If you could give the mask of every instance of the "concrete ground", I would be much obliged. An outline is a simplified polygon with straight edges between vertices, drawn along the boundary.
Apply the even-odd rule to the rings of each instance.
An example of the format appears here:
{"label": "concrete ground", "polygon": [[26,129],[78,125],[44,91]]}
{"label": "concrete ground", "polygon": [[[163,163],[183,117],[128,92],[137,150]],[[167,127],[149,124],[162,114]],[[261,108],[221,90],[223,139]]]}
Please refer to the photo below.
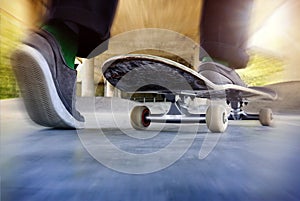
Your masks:
{"label": "concrete ground", "polygon": [[[225,134],[210,134],[205,125],[152,125],[148,131],[135,131],[130,127],[128,111],[134,104],[125,100],[103,98],[91,99],[80,99],[78,104],[79,108],[86,117],[87,123],[87,128],[82,130],[57,130],[40,127],[30,122],[20,99],[4,100],[0,102],[1,106],[1,200],[6,201],[28,200],[32,201],[39,200],[131,200],[204,200],[300,200],[300,130],[300,115],[275,114],[275,127],[263,127],[256,121],[231,122]],[[158,111],[165,107],[158,104],[152,105],[152,109]]]}

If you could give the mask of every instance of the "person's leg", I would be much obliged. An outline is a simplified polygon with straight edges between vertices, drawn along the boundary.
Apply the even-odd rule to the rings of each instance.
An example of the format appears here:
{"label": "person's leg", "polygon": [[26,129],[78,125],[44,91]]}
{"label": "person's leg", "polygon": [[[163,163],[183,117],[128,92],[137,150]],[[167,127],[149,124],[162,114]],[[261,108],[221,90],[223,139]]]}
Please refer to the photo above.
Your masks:
{"label": "person's leg", "polygon": [[[244,68],[247,64],[249,57],[246,52],[246,48],[248,35],[248,30],[253,1],[254,0],[228,0],[224,1],[214,0],[204,0],[200,26],[200,45],[209,55],[213,59],[227,63],[232,68]],[[206,59],[204,55],[200,55],[200,60]]]}
{"label": "person's leg", "polygon": [[75,56],[85,57],[96,47],[102,42],[109,38],[110,29],[116,8],[117,0],[67,0],[63,1],[53,0],[49,14],[41,29],[33,32],[24,40],[22,45],[11,55],[11,63],[18,82],[27,111],[32,120],[37,123],[44,126],[66,128],[82,127],[84,119],[75,108],[75,92],[76,76],[77,72],[74,69],[74,62]]}
{"label": "person's leg", "polygon": [[235,71],[231,69],[245,68],[249,59],[246,49],[248,34],[248,29],[253,1],[254,0],[228,0],[224,1],[212,0],[204,0],[202,14],[200,22],[200,44],[206,53],[200,51],[200,60],[202,63],[199,67],[199,72],[206,77],[217,84],[226,84],[231,83],[246,86]]}
{"label": "person's leg", "polygon": [[51,23],[53,21],[57,21],[66,23],[68,27],[72,29],[78,36],[78,51],[76,56],[83,57],[87,57],[90,52],[100,44],[105,41],[110,37],[110,29],[112,25],[114,17],[118,2],[118,0],[63,0],[65,1],[57,0],[52,0],[52,4],[45,22],[45,24]]}

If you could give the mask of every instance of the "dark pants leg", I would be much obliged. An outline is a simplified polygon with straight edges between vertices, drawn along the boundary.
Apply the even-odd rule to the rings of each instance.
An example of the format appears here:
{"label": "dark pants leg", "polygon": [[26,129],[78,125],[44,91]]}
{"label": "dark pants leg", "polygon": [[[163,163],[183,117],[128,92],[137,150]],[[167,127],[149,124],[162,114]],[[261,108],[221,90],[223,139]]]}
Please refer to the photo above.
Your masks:
{"label": "dark pants leg", "polygon": [[113,20],[117,6],[118,0],[52,0],[47,21],[56,20],[72,22],[79,25],[79,50],[77,56],[86,57],[93,49],[106,40],[110,37],[110,30]]}
{"label": "dark pants leg", "polygon": [[[201,23],[200,24],[200,29],[201,47],[208,53],[210,57],[228,62],[231,68],[242,68],[246,66],[249,59],[249,57],[246,52],[247,39],[248,35],[248,29],[253,1],[254,0],[228,0],[224,1],[216,0],[204,0]],[[200,60],[203,56],[200,52]]]}

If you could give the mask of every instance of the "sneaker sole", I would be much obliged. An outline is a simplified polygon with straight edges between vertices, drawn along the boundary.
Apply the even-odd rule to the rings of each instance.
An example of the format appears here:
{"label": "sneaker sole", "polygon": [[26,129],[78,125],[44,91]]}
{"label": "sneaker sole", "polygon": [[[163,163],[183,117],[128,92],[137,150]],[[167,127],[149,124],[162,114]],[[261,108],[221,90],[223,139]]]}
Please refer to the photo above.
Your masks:
{"label": "sneaker sole", "polygon": [[67,129],[74,128],[84,128],[84,123],[77,120],[68,112],[58,95],[48,64],[42,55],[35,49],[26,45],[21,45],[11,56],[11,62],[14,73],[18,82],[25,105],[25,106],[30,117],[35,123],[47,127],[63,128]]}

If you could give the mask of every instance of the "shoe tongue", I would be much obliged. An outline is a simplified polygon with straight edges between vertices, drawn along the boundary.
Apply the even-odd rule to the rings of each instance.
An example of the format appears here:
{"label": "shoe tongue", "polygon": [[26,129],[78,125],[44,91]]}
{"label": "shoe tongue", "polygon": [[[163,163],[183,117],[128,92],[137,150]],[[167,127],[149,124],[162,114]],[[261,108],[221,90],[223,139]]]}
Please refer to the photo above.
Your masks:
{"label": "shoe tongue", "polygon": [[236,72],[235,70],[221,64],[214,62],[206,62],[208,63],[203,63],[199,68],[199,73],[201,73],[203,71],[212,71],[224,76],[232,82],[232,84],[234,84],[246,87],[247,86],[244,82]]}
{"label": "shoe tongue", "polygon": [[199,68],[199,72],[201,71],[208,70],[218,72],[218,73],[226,71],[224,72],[229,73],[234,70],[230,68],[221,64],[214,62],[208,62],[206,63],[201,64]]}
{"label": "shoe tongue", "polygon": [[218,67],[216,68],[221,69],[229,73],[230,72],[234,71],[235,70],[231,68],[219,63],[214,63],[215,67]]}

